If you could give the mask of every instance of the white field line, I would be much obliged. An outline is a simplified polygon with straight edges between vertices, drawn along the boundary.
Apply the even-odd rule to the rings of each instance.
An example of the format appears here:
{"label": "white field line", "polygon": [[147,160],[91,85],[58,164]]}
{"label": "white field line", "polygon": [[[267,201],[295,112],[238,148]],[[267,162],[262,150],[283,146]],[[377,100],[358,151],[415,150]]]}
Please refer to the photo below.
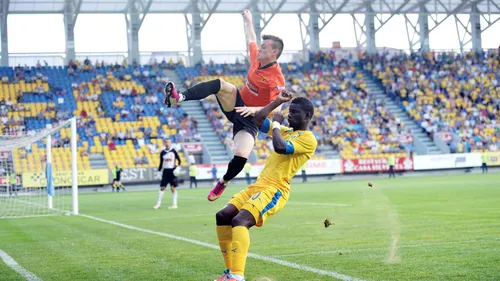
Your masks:
{"label": "white field line", "polygon": [[10,256],[5,252],[1,250],[0,251],[0,258],[4,261],[6,265],[29,281],[41,281],[41,279],[29,271],[24,268],[20,265]]}
{"label": "white field line", "polygon": [[[312,267],[299,264],[291,262],[281,260],[271,257],[250,253],[249,252],[248,257],[292,268],[313,273],[318,275],[322,275],[331,277],[336,278],[340,280],[347,281],[363,281],[363,280],[335,272],[331,271],[323,270]],[[183,237],[161,232],[154,231],[137,227],[124,224],[117,222],[96,217],[82,214],[79,215],[79,216],[117,226],[128,229],[161,236],[205,247],[217,250],[219,250],[219,246],[196,240]]]}
{"label": "white field line", "polygon": [[0,219],[9,219],[26,218],[43,217],[56,216],[61,214],[51,213],[53,214],[48,214],[32,215],[14,216],[6,216],[0,217]]}
{"label": "white field line", "polygon": [[307,202],[301,202],[291,201],[286,204],[288,205],[302,205],[321,206],[326,206],[343,207],[347,207],[352,206],[351,204],[335,203],[325,203]]}
{"label": "white field line", "polygon": [[[388,247],[376,247],[372,248],[368,248],[350,249],[341,250],[343,249],[328,251],[322,251],[303,253],[290,254],[278,255],[272,256],[276,258],[291,257],[312,255],[326,255],[339,253],[343,253],[363,251],[386,250]],[[442,242],[435,242],[412,244],[398,246],[398,248],[410,248],[417,247],[434,246],[451,245],[455,244],[472,243],[493,242],[500,241],[500,238],[492,238],[494,239],[471,240],[460,241]]]}
{"label": "white field line", "polygon": [[215,220],[215,214],[195,214],[191,215],[185,214],[183,215],[176,215],[160,217],[146,218],[132,218],[128,219],[118,220],[115,222],[121,222],[140,221],[148,221],[165,220],[181,218],[201,217],[214,217]]}

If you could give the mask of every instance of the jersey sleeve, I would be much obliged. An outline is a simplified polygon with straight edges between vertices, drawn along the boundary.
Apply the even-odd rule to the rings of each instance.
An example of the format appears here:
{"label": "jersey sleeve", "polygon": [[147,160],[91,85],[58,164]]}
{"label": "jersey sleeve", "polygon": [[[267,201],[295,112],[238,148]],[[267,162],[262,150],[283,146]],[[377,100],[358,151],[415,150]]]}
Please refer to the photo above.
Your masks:
{"label": "jersey sleeve", "polygon": [[[260,131],[261,132],[266,134],[271,137],[272,137],[272,122],[270,118],[266,118],[259,129]],[[281,133],[283,133],[285,131],[291,130],[291,129],[285,126],[281,125],[280,128]]]}
{"label": "jersey sleeve", "polygon": [[315,152],[317,144],[317,140],[316,139],[312,133],[305,133],[289,141],[285,141],[286,147],[285,154],[312,154]]}
{"label": "jersey sleeve", "polygon": [[259,63],[257,59],[258,47],[256,42],[250,42],[249,45],[250,61],[251,67],[259,67]]}

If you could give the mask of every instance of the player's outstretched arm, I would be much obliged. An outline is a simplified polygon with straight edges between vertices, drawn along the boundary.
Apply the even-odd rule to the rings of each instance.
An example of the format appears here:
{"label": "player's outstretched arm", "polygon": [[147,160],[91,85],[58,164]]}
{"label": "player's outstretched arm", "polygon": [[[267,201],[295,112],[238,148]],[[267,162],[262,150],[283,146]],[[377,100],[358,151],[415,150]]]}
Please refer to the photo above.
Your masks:
{"label": "player's outstretched arm", "polygon": [[245,27],[245,33],[246,37],[247,45],[251,43],[252,42],[257,42],[257,40],[256,35],[254,30],[253,25],[252,13],[248,10],[244,10],[242,13],[244,19]]}
{"label": "player's outstretched arm", "polygon": [[[241,114],[244,117],[251,116],[255,116],[260,110],[264,108],[265,107],[235,107],[236,112]],[[274,114],[280,112],[282,107],[282,104],[280,105],[272,111],[271,110],[270,114]]]}
{"label": "player's outstretched arm", "polygon": [[260,128],[265,121],[267,117],[274,110],[279,107],[285,102],[287,102],[291,100],[292,96],[291,92],[290,94],[286,89],[283,89],[280,93],[277,99],[273,101],[264,107],[259,110],[255,113],[255,120],[258,127]]}

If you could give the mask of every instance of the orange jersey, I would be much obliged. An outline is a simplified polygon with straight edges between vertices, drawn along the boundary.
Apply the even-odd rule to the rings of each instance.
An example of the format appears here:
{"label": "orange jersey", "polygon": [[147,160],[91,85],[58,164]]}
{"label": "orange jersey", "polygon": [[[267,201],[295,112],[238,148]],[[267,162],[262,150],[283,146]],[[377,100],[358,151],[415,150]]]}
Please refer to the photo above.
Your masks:
{"label": "orange jersey", "polygon": [[258,48],[257,44],[255,42],[251,42],[249,46],[250,54],[250,68],[247,75],[247,80],[240,92],[240,94],[246,106],[253,107],[263,107],[270,103],[271,101],[276,99],[279,94],[281,89],[285,87],[285,81],[280,67],[277,62],[267,66],[261,67],[257,58]]}

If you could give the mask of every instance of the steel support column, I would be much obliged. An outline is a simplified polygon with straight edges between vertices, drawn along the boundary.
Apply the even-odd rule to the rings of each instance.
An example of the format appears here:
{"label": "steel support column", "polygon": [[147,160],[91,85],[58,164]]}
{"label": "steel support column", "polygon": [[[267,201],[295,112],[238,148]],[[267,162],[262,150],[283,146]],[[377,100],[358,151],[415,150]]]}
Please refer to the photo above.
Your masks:
{"label": "steel support column", "polygon": [[477,4],[473,4],[470,16],[471,29],[471,32],[472,48],[474,52],[478,53],[482,52],[482,42],[481,35],[482,33],[480,19],[480,13],[477,8]]}
{"label": "steel support column", "polygon": [[[194,65],[202,61],[203,57],[202,51],[201,36],[203,29],[210,18],[217,8],[221,1],[221,0],[210,1],[204,0],[191,0],[189,7],[185,9],[184,13],[185,18],[188,48],[188,53],[190,60],[190,65]],[[191,18],[190,20],[188,14],[191,14]]]}
{"label": "steel support column", "polygon": [[66,0],[64,10],[64,17],[65,39],[65,44],[66,64],[71,60],[76,60],[75,46],[74,33],[74,28],[78,15],[80,7],[82,3],[81,0],[77,2],[73,0]]}
{"label": "steel support column", "polygon": [[312,52],[317,52],[320,50],[319,39],[319,31],[320,33],[319,24],[319,17],[313,14],[309,16],[309,21],[308,26],[307,28],[310,40],[309,43],[309,50]]}
{"label": "steel support column", "polygon": [[127,35],[128,51],[128,63],[131,64],[135,61],[140,64],[139,43],[139,38],[140,20],[139,13],[136,6],[133,4],[129,6],[127,15],[126,16]]}
{"label": "steel support column", "polygon": [[201,61],[202,59],[201,37],[202,27],[202,21],[200,13],[193,13],[192,16],[192,52],[193,50],[192,57],[192,63],[195,64]]}
{"label": "steel support column", "polygon": [[372,54],[377,52],[376,51],[376,39],[375,41],[376,31],[374,22],[375,14],[373,10],[369,1],[365,2],[366,7],[365,18],[364,22],[366,38],[366,44],[367,52]]}
{"label": "steel support column", "polygon": [[140,59],[139,42],[139,31],[149,10],[153,0],[129,0],[126,8],[126,12],[125,17],[127,29],[128,56],[128,63],[131,64],[135,61],[139,64],[141,63]]}
{"label": "steel support column", "polygon": [[9,64],[9,59],[8,38],[8,31],[7,20],[9,8],[9,0],[5,0],[1,2],[0,12],[0,16],[1,24],[0,22],[1,34],[1,65],[4,66],[8,66]]}
{"label": "steel support column", "polygon": [[[260,45],[261,41],[263,26],[262,28],[262,23],[263,17],[260,10],[258,5],[258,1],[252,1],[251,4],[252,19],[254,31],[255,31],[257,43],[258,44]],[[246,47],[247,47],[248,50],[248,44]]]}
{"label": "steel support column", "polygon": [[420,11],[418,19],[419,27],[420,50],[422,52],[427,52],[430,50],[429,39],[429,28],[427,11],[425,6],[426,5],[422,3],[420,7]]}

